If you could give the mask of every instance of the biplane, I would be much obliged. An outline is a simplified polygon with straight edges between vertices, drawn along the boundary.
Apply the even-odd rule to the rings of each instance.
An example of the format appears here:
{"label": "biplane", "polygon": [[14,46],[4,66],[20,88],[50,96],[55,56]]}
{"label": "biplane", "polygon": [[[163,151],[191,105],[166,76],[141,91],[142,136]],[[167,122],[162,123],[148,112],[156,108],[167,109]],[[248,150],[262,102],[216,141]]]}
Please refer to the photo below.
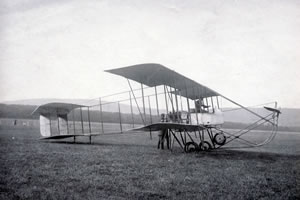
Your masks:
{"label": "biplane", "polygon": [[[257,147],[271,142],[277,133],[280,110],[276,108],[278,103],[274,102],[274,107],[264,106],[266,113],[263,115],[248,107],[242,105],[207,87],[176,72],[162,65],[153,63],[146,63],[115,69],[105,71],[126,78],[130,90],[123,93],[118,93],[118,95],[122,94],[124,97],[117,101],[115,95],[110,95],[111,100],[107,101],[103,101],[104,97],[99,98],[98,103],[88,106],[84,105],[61,103],[52,103],[39,106],[33,113],[40,114],[40,131],[44,139],[60,139],[72,137],[75,138],[79,136],[88,136],[91,143],[91,137],[106,134],[112,134],[112,132],[104,131],[105,123],[109,123],[108,114],[104,109],[105,105],[114,103],[117,108],[117,112],[112,112],[119,120],[119,133],[139,131],[148,131],[151,137],[153,132],[158,132],[159,139],[158,144],[158,148],[164,148],[165,142],[168,149],[172,150],[176,143],[185,152],[214,150],[228,145],[234,141],[238,141],[246,147]],[[221,105],[223,99],[255,117],[255,121],[240,130],[232,130],[223,128],[224,121],[224,110]],[[252,141],[244,136],[261,126],[267,126],[270,133],[268,137],[262,141]],[[51,117],[55,118],[58,134],[52,134],[51,125]],[[127,106],[126,118],[121,111],[121,106],[127,104],[124,102],[129,102]],[[75,120],[74,114],[74,110],[78,110],[80,119]],[[76,124],[80,123],[81,133],[76,133]],[[72,122],[68,123],[68,116],[73,111],[73,118]],[[84,123],[83,116],[83,108],[88,119]],[[141,85],[139,89],[134,89],[133,84]],[[93,115],[96,120],[91,119],[91,111]],[[73,133],[71,130],[73,126]]]}

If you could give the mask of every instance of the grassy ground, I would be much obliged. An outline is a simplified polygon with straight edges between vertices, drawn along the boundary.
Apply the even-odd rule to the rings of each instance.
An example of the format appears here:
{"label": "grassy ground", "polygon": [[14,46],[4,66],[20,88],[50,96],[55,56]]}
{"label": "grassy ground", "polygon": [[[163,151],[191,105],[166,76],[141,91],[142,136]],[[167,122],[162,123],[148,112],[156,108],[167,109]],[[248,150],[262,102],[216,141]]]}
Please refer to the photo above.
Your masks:
{"label": "grassy ground", "polygon": [[300,135],[294,134],[279,134],[275,141],[266,147],[250,151],[242,150],[223,150],[214,152],[185,154],[178,148],[173,151],[161,150],[156,149],[157,135],[150,141],[148,133],[137,133],[129,135],[115,136],[103,136],[96,139],[92,145],[86,143],[88,139],[79,139],[79,144],[73,144],[70,139],[63,142],[44,142],[36,139],[40,137],[37,129],[1,129],[0,134],[0,199],[295,199],[300,198],[300,155],[299,148]]}

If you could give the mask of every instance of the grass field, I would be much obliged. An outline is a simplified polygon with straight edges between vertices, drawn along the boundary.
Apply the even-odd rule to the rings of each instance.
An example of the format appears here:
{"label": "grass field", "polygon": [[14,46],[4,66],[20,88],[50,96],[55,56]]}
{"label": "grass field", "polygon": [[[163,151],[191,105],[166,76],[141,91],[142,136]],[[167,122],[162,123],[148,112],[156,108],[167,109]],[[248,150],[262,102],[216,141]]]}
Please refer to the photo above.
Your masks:
{"label": "grass field", "polygon": [[88,140],[84,138],[78,140],[79,144],[73,144],[70,139],[62,142],[45,142],[37,140],[40,136],[37,129],[7,129],[1,128],[0,133],[0,199],[300,199],[300,134],[294,133],[280,133],[272,143],[262,148],[243,150],[223,150],[211,152],[186,154],[176,147],[173,152],[156,149],[157,139],[156,134],[151,141],[148,133],[136,133],[116,136],[103,136],[93,139],[93,144],[87,144]]}

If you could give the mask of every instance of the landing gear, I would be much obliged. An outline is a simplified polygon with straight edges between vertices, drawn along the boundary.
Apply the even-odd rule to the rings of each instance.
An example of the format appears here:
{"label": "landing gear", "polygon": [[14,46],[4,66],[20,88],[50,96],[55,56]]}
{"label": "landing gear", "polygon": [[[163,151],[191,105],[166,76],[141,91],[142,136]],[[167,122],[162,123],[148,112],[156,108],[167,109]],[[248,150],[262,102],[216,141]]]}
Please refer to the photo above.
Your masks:
{"label": "landing gear", "polygon": [[[205,128],[195,131],[195,138],[191,136],[189,131],[183,130],[175,130],[167,129],[159,134],[159,138],[158,147],[163,149],[163,141],[166,139],[168,143],[169,140],[169,142],[171,147],[172,141],[169,137],[173,136],[173,145],[175,140],[177,142],[184,152],[188,153],[193,152],[204,151],[208,151],[219,148],[221,146],[226,144],[226,137],[223,131],[217,130],[218,129],[213,130],[213,128],[209,127],[203,127]],[[199,133],[199,137],[196,137],[196,136],[197,131]],[[176,133],[178,133],[180,137],[176,137]],[[207,130],[207,135],[205,135],[205,134]],[[169,136],[168,138],[168,134],[169,132]]]}
{"label": "landing gear", "polygon": [[216,144],[221,146],[225,144],[226,142],[226,137],[223,132],[218,132],[220,133],[216,133],[213,139],[213,142]]}
{"label": "landing gear", "polygon": [[195,142],[187,142],[185,145],[185,152],[188,153],[197,151],[199,147],[198,146]]}
{"label": "landing gear", "polygon": [[200,151],[207,151],[211,149],[212,149],[212,147],[210,143],[206,141],[202,141],[204,142],[200,142],[199,147]]}

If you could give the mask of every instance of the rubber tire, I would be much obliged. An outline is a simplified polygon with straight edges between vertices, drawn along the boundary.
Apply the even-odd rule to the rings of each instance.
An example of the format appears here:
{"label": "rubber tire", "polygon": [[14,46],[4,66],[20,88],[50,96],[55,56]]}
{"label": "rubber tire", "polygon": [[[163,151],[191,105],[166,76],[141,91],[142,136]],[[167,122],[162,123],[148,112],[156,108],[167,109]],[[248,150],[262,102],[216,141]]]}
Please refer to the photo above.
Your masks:
{"label": "rubber tire", "polygon": [[198,151],[199,147],[198,147],[197,143],[193,142],[187,142],[184,148],[184,149],[186,153],[189,153],[193,152]]}
{"label": "rubber tire", "polygon": [[[221,146],[225,144],[226,142],[226,137],[222,132],[220,133],[215,134],[214,139],[213,137],[213,142],[216,144]],[[221,141],[219,141],[215,138],[219,135],[223,135],[224,136],[224,140],[220,142]]]}
{"label": "rubber tire", "polygon": [[212,147],[210,143],[206,141],[203,141],[203,146],[206,147],[204,146],[209,147],[204,149],[203,149],[201,141],[199,144],[199,150],[202,151],[208,151],[212,149]]}

